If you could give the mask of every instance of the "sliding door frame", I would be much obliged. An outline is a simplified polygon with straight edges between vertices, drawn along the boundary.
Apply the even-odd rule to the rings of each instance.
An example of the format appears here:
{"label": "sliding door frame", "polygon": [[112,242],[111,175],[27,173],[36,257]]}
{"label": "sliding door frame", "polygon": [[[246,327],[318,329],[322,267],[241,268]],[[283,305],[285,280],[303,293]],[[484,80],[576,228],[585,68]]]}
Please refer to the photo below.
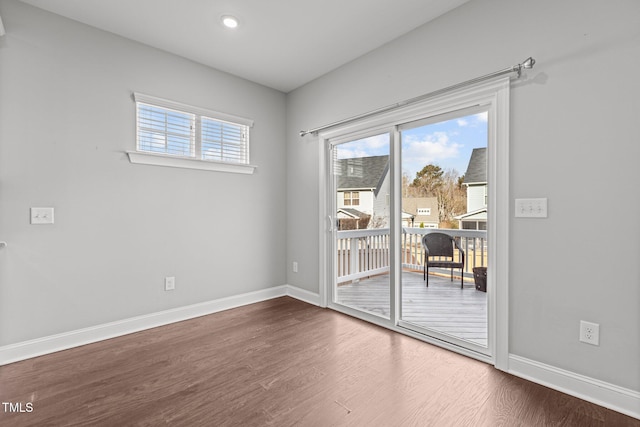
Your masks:
{"label": "sliding door frame", "polygon": [[[508,371],[509,302],[508,287],[510,205],[509,200],[509,105],[510,77],[501,77],[461,89],[358,121],[327,129],[319,133],[319,186],[320,284],[320,305],[344,312],[390,329],[489,363],[502,370]],[[400,293],[401,257],[397,216],[401,208],[401,170],[399,125],[478,106],[487,106],[488,112],[489,139],[494,142],[488,145],[488,180],[493,184],[489,186],[488,221],[488,239],[493,249],[493,256],[489,256],[487,285],[491,290],[488,296],[488,328],[491,357],[403,328],[398,325]],[[371,316],[362,316],[346,307],[338,307],[330,301],[335,272],[332,224],[328,217],[334,218],[331,188],[329,161],[331,142],[337,140],[356,139],[360,134],[391,132],[391,159],[394,173],[391,177],[391,246],[393,250],[391,257],[391,316],[389,320]]]}

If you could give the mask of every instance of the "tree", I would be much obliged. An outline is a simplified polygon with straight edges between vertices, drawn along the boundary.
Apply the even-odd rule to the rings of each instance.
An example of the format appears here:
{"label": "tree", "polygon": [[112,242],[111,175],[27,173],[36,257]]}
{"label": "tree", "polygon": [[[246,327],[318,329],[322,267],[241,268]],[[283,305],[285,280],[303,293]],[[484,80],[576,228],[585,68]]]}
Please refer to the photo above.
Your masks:
{"label": "tree", "polygon": [[464,213],[466,209],[466,193],[463,188],[459,179],[457,171],[453,169],[448,169],[443,178],[443,183],[439,188],[437,194],[439,214],[439,222],[451,221],[456,214]]}
{"label": "tree", "polygon": [[466,206],[466,193],[462,187],[463,177],[459,176],[458,172],[453,169],[445,171],[437,165],[429,164],[416,173],[416,177],[408,187],[406,194],[415,197],[436,197],[438,205],[438,219],[440,223],[452,221],[455,215],[465,212]]}
{"label": "tree", "polygon": [[419,188],[413,186],[411,177],[405,172],[403,172],[402,177],[402,197],[408,198],[423,197],[422,190]]}
{"label": "tree", "polygon": [[423,169],[416,173],[416,177],[411,184],[412,187],[420,189],[424,197],[430,197],[437,196],[438,190],[443,184],[443,177],[444,171],[437,165],[430,164],[423,167]]}

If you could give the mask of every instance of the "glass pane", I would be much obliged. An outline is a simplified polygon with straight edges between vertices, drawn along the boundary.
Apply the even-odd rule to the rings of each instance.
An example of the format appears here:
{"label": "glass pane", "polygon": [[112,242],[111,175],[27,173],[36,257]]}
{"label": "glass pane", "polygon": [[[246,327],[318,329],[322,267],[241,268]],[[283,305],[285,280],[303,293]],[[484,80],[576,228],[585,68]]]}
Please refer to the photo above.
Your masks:
{"label": "glass pane", "polygon": [[242,125],[219,121],[203,117],[201,134],[202,138],[202,159],[225,162],[242,163],[248,163],[247,149],[248,141],[248,128]]}
{"label": "glass pane", "polygon": [[[401,132],[402,162],[402,287],[401,320],[426,330],[431,334],[435,333],[487,348],[487,293],[476,289],[473,267],[486,267],[488,254],[486,232],[487,210],[487,155],[488,133],[487,112],[483,112],[406,129]],[[428,258],[422,242],[425,235],[429,235],[427,244],[430,252]],[[433,232],[444,233],[439,242]],[[425,261],[430,265],[426,270]]]}
{"label": "glass pane", "polygon": [[193,129],[194,117],[192,114],[184,113],[140,103],[138,105],[138,150],[188,157],[192,157],[194,152],[194,138]]}
{"label": "glass pane", "polygon": [[390,186],[390,134],[383,134],[338,145],[334,148],[333,166],[336,209],[336,273],[334,291],[334,302],[389,319],[390,315],[390,278],[389,274],[390,210],[389,202]]}

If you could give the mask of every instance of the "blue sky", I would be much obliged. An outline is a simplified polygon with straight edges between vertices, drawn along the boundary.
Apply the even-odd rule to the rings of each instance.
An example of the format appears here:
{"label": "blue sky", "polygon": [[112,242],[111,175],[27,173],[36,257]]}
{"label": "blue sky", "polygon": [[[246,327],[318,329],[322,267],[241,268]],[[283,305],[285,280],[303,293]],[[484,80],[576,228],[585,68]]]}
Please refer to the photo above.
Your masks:
{"label": "blue sky", "polygon": [[[487,128],[487,113],[484,112],[406,130],[402,132],[402,150],[403,172],[408,174],[411,179],[415,178],[415,173],[428,164],[436,164],[444,170],[455,169],[460,176],[465,173],[473,148],[486,147],[488,135]],[[344,158],[363,157],[389,154],[389,137],[387,133],[351,142],[338,146],[338,158]]]}

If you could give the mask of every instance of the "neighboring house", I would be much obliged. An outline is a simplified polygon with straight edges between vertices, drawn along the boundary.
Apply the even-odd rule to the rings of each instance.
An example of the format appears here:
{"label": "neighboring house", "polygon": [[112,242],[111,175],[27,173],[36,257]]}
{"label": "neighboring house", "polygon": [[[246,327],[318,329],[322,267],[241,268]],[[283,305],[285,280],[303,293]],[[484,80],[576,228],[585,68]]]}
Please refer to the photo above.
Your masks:
{"label": "neighboring house", "polygon": [[463,183],[467,188],[467,213],[455,217],[459,222],[459,228],[463,229],[480,230],[487,230],[487,209],[488,193],[487,170],[487,150],[485,146],[484,148],[475,148],[472,152]]}
{"label": "neighboring house", "polygon": [[[341,225],[339,229],[370,228],[381,228],[389,226],[389,192],[390,188],[389,175],[389,155],[381,156],[364,157],[338,160],[336,164],[337,186],[337,217]],[[352,223],[344,228],[342,224]]]}
{"label": "neighboring house", "polygon": [[439,227],[437,197],[418,197],[414,198],[402,198],[402,223],[403,227],[412,227],[435,228]]}
{"label": "neighboring house", "polygon": [[367,228],[371,219],[371,215],[367,214],[356,209],[350,208],[339,208],[337,211],[338,229],[340,230],[363,229]]}

